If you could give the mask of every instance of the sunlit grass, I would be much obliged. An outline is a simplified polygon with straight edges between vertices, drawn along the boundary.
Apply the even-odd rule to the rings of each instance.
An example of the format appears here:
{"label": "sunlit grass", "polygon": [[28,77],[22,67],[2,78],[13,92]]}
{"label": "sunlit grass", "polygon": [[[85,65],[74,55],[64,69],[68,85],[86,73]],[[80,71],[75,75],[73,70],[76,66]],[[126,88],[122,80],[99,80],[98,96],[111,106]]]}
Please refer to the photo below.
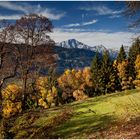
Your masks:
{"label": "sunlit grass", "polygon": [[57,138],[87,138],[91,134],[95,134],[96,139],[97,138],[102,138],[97,133],[102,130],[108,130],[109,127],[117,122],[122,120],[125,121],[135,117],[140,116],[140,90],[134,89],[136,90],[125,91],[112,94],[109,94],[97,97],[91,98],[89,98],[83,101],[79,101],[69,104],[57,107],[54,107],[49,109],[39,110],[41,109],[29,111],[20,115],[16,119],[13,123],[11,128],[10,131],[11,132],[15,135],[14,138],[32,138],[32,134],[38,130],[38,129],[42,129],[44,134],[48,131],[47,130],[43,130],[42,128],[51,123],[52,118],[53,118],[57,117],[60,113],[66,109],[71,109],[73,110],[71,118],[58,125],[54,126],[53,131],[49,131],[52,137]]}
{"label": "sunlit grass", "polygon": [[75,102],[68,106],[72,106],[74,109],[74,114],[72,118],[65,123],[57,127],[54,132],[54,135],[58,135],[61,138],[88,138],[89,133],[94,133],[100,130],[107,129],[108,126],[112,123],[123,119],[125,120],[126,118],[126,121],[132,117],[136,117],[140,115],[140,94],[139,90],[133,90],[129,91],[126,91],[109,95],[107,95],[99,97],[91,98],[83,102]]}

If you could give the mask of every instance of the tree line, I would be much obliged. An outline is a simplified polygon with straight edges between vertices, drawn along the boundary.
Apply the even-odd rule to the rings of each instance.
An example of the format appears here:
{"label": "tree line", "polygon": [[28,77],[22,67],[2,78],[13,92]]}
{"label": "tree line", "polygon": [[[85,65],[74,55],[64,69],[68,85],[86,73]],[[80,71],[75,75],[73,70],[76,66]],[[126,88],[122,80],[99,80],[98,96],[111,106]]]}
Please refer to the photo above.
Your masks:
{"label": "tree line", "polygon": [[91,68],[92,74],[92,80],[94,84],[95,91],[95,95],[99,95],[108,93],[112,93],[112,92],[124,90],[136,88],[139,81],[139,69],[138,65],[140,52],[140,39],[138,38],[137,37],[130,48],[128,55],[125,52],[123,45],[121,47],[116,60],[113,61],[110,59],[108,51],[104,52],[103,56],[101,57],[100,58],[98,51],[96,54],[92,62]]}
{"label": "tree line", "polygon": [[[0,40],[0,90],[1,116],[7,118],[11,117],[18,113],[30,108],[39,108],[37,107],[49,108],[53,105],[57,106],[77,100],[82,100],[91,97],[102,95],[119,91],[131,89],[139,87],[140,83],[140,39],[136,38],[129,50],[129,54],[126,55],[123,45],[120,49],[120,51],[116,60],[112,60],[109,55],[109,51],[105,51],[102,56],[97,52],[93,59],[92,63],[90,67],[86,67],[81,70],[70,69],[66,70],[63,74],[58,76],[53,69],[56,65],[54,54],[54,41],[50,39],[48,35],[52,30],[53,27],[51,22],[48,18],[34,14],[22,16],[19,20],[12,24],[5,21],[1,21]],[[47,68],[49,67],[53,68],[48,71],[48,76],[41,76],[41,72],[42,68]],[[16,83],[11,82],[11,84],[6,85],[8,80],[15,77],[19,80],[14,82]]]}

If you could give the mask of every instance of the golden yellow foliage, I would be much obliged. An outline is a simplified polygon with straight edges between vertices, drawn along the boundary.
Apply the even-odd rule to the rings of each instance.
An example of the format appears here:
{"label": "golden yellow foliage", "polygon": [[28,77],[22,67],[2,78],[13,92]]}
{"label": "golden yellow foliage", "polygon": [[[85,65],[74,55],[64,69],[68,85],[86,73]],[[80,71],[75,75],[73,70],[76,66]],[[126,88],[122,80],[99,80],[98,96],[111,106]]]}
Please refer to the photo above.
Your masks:
{"label": "golden yellow foliage", "polygon": [[113,65],[114,68],[117,68],[118,64],[117,60],[114,60]]}
{"label": "golden yellow foliage", "polygon": [[[70,96],[69,94],[75,98],[76,98],[77,101],[76,93],[78,94],[77,97],[79,94],[79,89],[81,93],[82,89],[84,93],[85,87],[86,85],[90,87],[91,86],[93,85],[91,79],[91,72],[89,67],[86,67],[82,70],[77,70],[77,71],[74,69],[70,70],[66,70],[58,79],[58,83],[60,88],[63,89],[65,97],[64,95],[65,98],[67,93],[68,96]],[[73,94],[73,92],[74,93],[74,97]],[[73,91],[77,91],[75,92]]]}
{"label": "golden yellow foliage", "polygon": [[89,97],[82,91],[84,90],[75,90],[73,93],[73,97],[78,101],[79,100],[83,100]]}
{"label": "golden yellow foliage", "polygon": [[129,89],[132,81],[132,78],[128,76],[127,70],[128,66],[128,61],[123,61],[120,63],[118,63],[117,67],[118,71],[118,75],[121,81],[122,90],[124,90]]}
{"label": "golden yellow foliage", "polygon": [[133,82],[136,87],[140,87],[140,55],[137,55],[137,57],[135,61],[135,65],[136,75],[136,80],[133,81]]}
{"label": "golden yellow foliage", "polygon": [[38,102],[39,102],[39,106],[41,106],[45,108],[50,108],[51,105],[54,99],[57,95],[58,92],[56,87],[55,86],[51,87],[49,87],[48,83],[49,81],[47,76],[45,77],[39,77],[36,81],[36,88],[38,92],[39,97]]}
{"label": "golden yellow foliage", "polygon": [[14,115],[22,111],[22,104],[21,100],[22,96],[21,88],[15,84],[9,84],[2,92],[3,101],[2,106],[3,117],[5,118],[9,118]]}

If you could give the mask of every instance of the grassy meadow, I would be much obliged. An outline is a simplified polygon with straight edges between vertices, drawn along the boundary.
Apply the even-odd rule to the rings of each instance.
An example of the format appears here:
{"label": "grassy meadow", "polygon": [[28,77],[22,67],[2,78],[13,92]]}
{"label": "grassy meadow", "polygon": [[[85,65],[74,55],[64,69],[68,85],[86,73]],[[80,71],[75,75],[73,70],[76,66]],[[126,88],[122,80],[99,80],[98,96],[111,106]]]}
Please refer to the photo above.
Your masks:
{"label": "grassy meadow", "polygon": [[139,125],[140,121],[140,90],[138,89],[133,90],[125,91],[92,98],[89,98],[83,101],[78,101],[73,103],[58,107],[54,107],[49,109],[36,110],[34,111],[32,110],[19,115],[15,118],[10,118],[9,122],[9,126],[7,128],[8,133],[11,138],[47,138],[45,137],[52,138],[140,138],[140,131]]}

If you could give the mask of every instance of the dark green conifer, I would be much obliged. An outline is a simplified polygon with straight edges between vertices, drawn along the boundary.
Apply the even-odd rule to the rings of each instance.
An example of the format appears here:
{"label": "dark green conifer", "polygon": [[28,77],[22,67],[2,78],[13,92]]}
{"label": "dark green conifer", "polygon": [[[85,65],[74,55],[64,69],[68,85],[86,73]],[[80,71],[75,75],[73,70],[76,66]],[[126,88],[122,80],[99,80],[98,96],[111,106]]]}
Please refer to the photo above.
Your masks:
{"label": "dark green conifer", "polygon": [[140,54],[140,39],[138,38],[136,38],[129,51],[128,59],[129,63],[129,76],[132,77],[133,80],[135,80],[136,76],[135,65],[135,61],[138,54]]}
{"label": "dark green conifer", "polygon": [[107,85],[108,92],[110,93],[111,91],[111,93],[116,91],[120,91],[121,89],[120,78],[119,80],[118,71],[117,69],[114,65],[113,67],[113,62],[112,65],[111,65],[109,70],[110,76],[109,77],[109,81]]}
{"label": "dark green conifer", "polygon": [[101,78],[101,85],[100,89],[102,92],[104,94],[108,92],[108,84],[110,81],[111,67],[110,59],[109,56],[109,52],[107,51],[105,51],[103,55],[101,69],[101,74],[100,72]]}
{"label": "dark green conifer", "polygon": [[99,95],[100,95],[100,89],[99,91],[100,85],[100,74],[101,64],[101,60],[99,56],[99,54],[97,51],[92,61],[91,66],[92,80],[94,86],[94,90],[95,92],[94,96]]}
{"label": "dark green conifer", "polygon": [[126,60],[126,55],[123,45],[122,45],[119,52],[117,59],[117,62],[120,63],[125,60]]}

